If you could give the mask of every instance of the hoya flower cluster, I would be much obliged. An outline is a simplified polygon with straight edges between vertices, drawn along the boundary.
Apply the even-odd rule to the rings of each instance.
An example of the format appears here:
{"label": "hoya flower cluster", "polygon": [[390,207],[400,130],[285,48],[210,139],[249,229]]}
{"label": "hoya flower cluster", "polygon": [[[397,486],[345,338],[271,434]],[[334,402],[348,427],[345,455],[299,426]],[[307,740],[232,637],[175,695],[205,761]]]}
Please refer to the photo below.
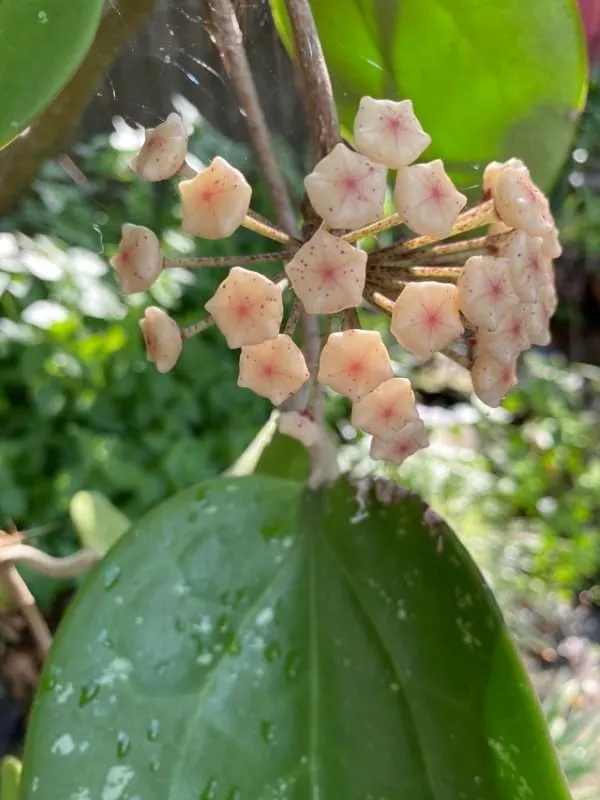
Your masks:
{"label": "hoya flower cluster", "polygon": [[[144,144],[130,166],[145,179],[158,182],[178,175],[184,231],[204,239],[223,239],[243,225],[283,245],[282,251],[237,259],[168,259],[162,253],[156,235],[146,227],[124,224],[121,242],[111,261],[125,294],[146,291],[168,266],[232,266],[205,307],[209,317],[190,328],[182,328],[160,308],[149,307],[140,323],[149,359],[161,373],[173,368],[188,337],[215,323],[232,349],[240,349],[238,386],[250,389],[278,406],[296,395],[310,381],[346,396],[352,403],[352,424],[372,435],[371,456],[399,463],[429,443],[409,380],[394,376],[389,354],[380,333],[361,329],[356,310],[366,301],[390,314],[390,332],[401,346],[423,361],[440,351],[470,368],[475,393],[486,405],[497,406],[516,381],[516,359],[526,348],[549,343],[549,321],[557,306],[552,261],[562,250],[547,200],[518,159],[488,165],[483,176],[483,196],[480,204],[464,211],[468,199],[455,188],[440,159],[416,163],[432,141],[416,118],[411,101],[395,102],[364,97],[354,123],[354,149],[340,141],[303,181],[310,204],[323,222],[304,239],[291,236],[249,210],[253,192],[244,175],[219,156],[197,174],[186,163],[188,133],[176,113],[145,135]],[[311,374],[303,353],[292,337],[299,314],[324,315],[326,332],[315,373]],[[311,447],[320,437],[309,399],[304,410],[283,412],[279,429]],[[401,223],[418,236],[367,252],[360,244]],[[247,266],[282,261],[285,272],[274,280]],[[384,205],[390,170],[394,170],[394,214],[385,217]],[[442,240],[483,227],[484,235],[441,244]],[[284,294],[290,296],[291,310],[284,322]]]}

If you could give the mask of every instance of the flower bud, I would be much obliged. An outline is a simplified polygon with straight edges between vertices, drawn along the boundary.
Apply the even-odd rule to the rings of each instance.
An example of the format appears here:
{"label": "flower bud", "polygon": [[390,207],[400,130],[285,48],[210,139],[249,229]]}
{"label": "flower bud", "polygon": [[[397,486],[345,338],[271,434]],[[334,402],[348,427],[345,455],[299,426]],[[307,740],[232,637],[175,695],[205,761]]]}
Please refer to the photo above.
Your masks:
{"label": "flower bud", "polygon": [[365,283],[367,254],[339,238],[320,228],[309,241],[300,248],[285,268],[294,290],[302,302],[305,310],[311,314],[330,314],[360,305]]}
{"label": "flower bud", "polygon": [[503,318],[494,333],[481,328],[477,333],[477,338],[475,350],[476,357],[483,356],[489,356],[502,364],[509,364],[523,351],[528,349],[531,343],[527,331],[525,305],[518,305],[511,308]]}
{"label": "flower bud", "polygon": [[528,169],[524,166],[508,166],[503,168],[498,177],[494,193],[494,204],[495,210],[501,221],[510,226],[524,231],[532,236],[544,236],[552,230],[548,200],[532,181]]}
{"label": "flower bud", "polygon": [[440,159],[431,162],[404,167],[398,171],[394,193],[394,199],[397,211],[411,230],[419,234],[443,237],[450,233],[458,215],[468,199],[456,189],[448,176]]}
{"label": "flower bud", "polygon": [[279,431],[283,434],[299,441],[306,447],[311,447],[319,441],[321,434],[319,427],[309,413],[305,412],[287,411],[289,412],[282,412],[279,419]]}
{"label": "flower bud", "polygon": [[173,368],[182,350],[183,343],[180,326],[169,315],[159,308],[152,306],[145,310],[144,318],[139,322],[145,342],[147,358],[150,362],[154,363],[158,372],[165,373]]}
{"label": "flower bud", "polygon": [[335,391],[356,401],[373,390],[383,382],[393,377],[391,364],[387,350],[378,332],[353,329],[330,334],[321,354],[318,376],[319,383],[328,386]]}
{"label": "flower bud", "polygon": [[153,231],[146,227],[127,223],[122,226],[121,240],[115,255],[111,258],[109,263],[114,267],[122,290],[127,295],[145,291],[151,287],[160,275],[163,267],[163,256],[158,238]]}
{"label": "flower bud", "polygon": [[357,149],[372,160],[392,169],[403,167],[415,161],[430,144],[432,138],[425,133],[413,110],[413,103],[409,100],[398,102],[387,100],[379,100],[366,96],[361,99],[358,112],[354,124],[354,136]]}
{"label": "flower bud", "polygon": [[531,237],[523,231],[516,231],[502,254],[510,260],[510,274],[512,286],[520,299],[526,302],[533,302],[541,290],[548,282],[548,271],[549,260],[542,255],[542,239],[538,237]]}
{"label": "flower bud", "polygon": [[430,442],[423,424],[421,420],[406,424],[392,441],[377,438],[373,438],[370,450],[371,459],[389,461],[398,465],[402,464],[407,458],[421,449],[428,447]]}
{"label": "flower bud", "polygon": [[276,337],[279,332],[283,316],[283,306],[281,289],[273,282],[259,273],[239,267],[232,267],[228,276],[219,286],[212,298],[206,303],[205,307],[226,339],[229,347],[234,348],[257,344]]}
{"label": "flower bud", "polygon": [[351,421],[353,426],[386,441],[392,441],[408,423],[419,419],[413,390],[409,380],[402,378],[392,378],[385,381],[372,391],[353,404]]}
{"label": "flower bud", "polygon": [[517,384],[516,371],[516,360],[506,364],[502,364],[490,356],[483,355],[476,358],[471,369],[471,374],[474,392],[483,403],[491,407],[498,407],[506,394]]}
{"label": "flower bud", "polygon": [[466,261],[457,283],[459,308],[472,325],[492,331],[496,330],[502,319],[518,299],[512,287],[510,279],[510,259],[487,256],[473,256]]}
{"label": "flower bud", "polygon": [[383,217],[387,170],[364,156],[351,150],[342,143],[338,143],[330,153],[317,163],[313,171],[305,178],[304,183],[308,197],[315,211],[331,228],[346,229],[359,228]]}
{"label": "flower bud", "polygon": [[248,212],[252,193],[252,189],[241,172],[229,164],[225,159],[218,156],[213,159],[210,165],[190,180],[182,181],[179,185],[182,202],[183,223],[182,228],[184,232],[207,239],[225,238],[234,233],[243,222]]}
{"label": "flower bud", "polygon": [[309,378],[309,372],[302,352],[287,334],[280,334],[275,338],[265,341],[259,344],[242,347],[239,369],[238,387],[247,388],[259,395],[267,398],[275,405],[279,405],[298,391]]}
{"label": "flower bud", "polygon": [[393,307],[390,330],[400,345],[411,352],[419,358],[427,359],[465,332],[459,317],[457,289],[455,285],[430,281],[409,283],[400,294]]}
{"label": "flower bud", "polygon": [[504,162],[496,161],[490,162],[485,168],[483,174],[483,187],[485,196],[493,196],[495,192],[496,186],[501,173],[505,167],[525,167],[524,163],[519,158],[511,158]]}
{"label": "flower bud", "polygon": [[131,163],[132,170],[145,179],[153,182],[162,181],[170,178],[178,172],[184,164],[187,153],[188,136],[182,118],[176,113],[171,113],[164,122],[155,128],[145,131],[145,138],[143,146]]}

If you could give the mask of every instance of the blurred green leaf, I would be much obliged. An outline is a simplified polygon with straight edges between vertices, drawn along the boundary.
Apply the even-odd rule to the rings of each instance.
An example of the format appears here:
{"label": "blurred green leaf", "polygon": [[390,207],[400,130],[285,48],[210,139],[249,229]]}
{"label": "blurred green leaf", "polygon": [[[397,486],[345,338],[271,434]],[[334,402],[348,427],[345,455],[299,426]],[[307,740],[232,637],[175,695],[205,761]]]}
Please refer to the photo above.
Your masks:
{"label": "blurred green leaf", "polygon": [[91,796],[207,798],[282,797],[363,800],[368,797],[418,800],[511,799],[569,800],[542,715],[498,611],[477,569],[450,529],[430,514],[420,500],[389,483],[363,485],[360,492],[345,479],[316,492],[307,492],[303,484],[261,475],[204,482],[163,504],[125,536],[87,580],[63,622],[43,674],[27,739],[22,800],[64,800],[83,788]]}
{"label": "blurred green leaf", "polygon": [[112,546],[131,526],[130,520],[112,504],[100,491],[80,491],[73,496],[70,506],[70,515],[82,545],[95,551],[98,555],[103,556]]}
{"label": "blurred green leaf", "polygon": [[[586,54],[576,0],[504,0],[499,4],[477,0],[310,0],[332,79],[341,120],[350,133],[359,101],[363,95],[396,99],[410,98],[425,129],[432,137],[432,144],[425,154],[426,159],[443,158],[463,188],[480,181],[480,170],[488,161],[516,156],[523,158],[540,184],[546,188],[552,184],[568,152],[578,114],[583,110],[586,94]],[[271,0],[276,22],[288,48],[291,40],[284,0]]]}
{"label": "blurred green leaf", "polygon": [[4,146],[22,131],[51,101],[67,82],[84,58],[93,40],[104,5],[103,0],[86,0],[80,3],[69,0],[3,0],[0,4],[0,106],[2,113],[0,120],[0,146]]}

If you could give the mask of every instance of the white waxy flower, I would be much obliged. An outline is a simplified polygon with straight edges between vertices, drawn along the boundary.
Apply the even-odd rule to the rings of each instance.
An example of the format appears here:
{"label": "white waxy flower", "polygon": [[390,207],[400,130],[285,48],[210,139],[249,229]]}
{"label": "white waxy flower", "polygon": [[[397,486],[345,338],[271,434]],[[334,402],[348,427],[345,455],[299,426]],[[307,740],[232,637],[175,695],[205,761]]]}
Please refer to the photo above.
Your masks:
{"label": "white waxy flower", "polygon": [[542,255],[542,239],[538,237],[531,237],[523,231],[516,231],[502,253],[510,260],[510,273],[512,286],[520,299],[526,302],[533,302],[543,287],[547,286],[549,260]]}
{"label": "white waxy flower", "polygon": [[562,254],[563,250],[561,245],[558,231],[555,224],[550,231],[542,236],[542,254],[547,258],[554,259],[559,258]]}
{"label": "white waxy flower", "polygon": [[492,331],[496,330],[505,314],[519,301],[510,282],[510,262],[508,258],[487,256],[472,256],[466,262],[457,282],[459,308],[472,325]]}
{"label": "white waxy flower", "polygon": [[121,240],[115,255],[110,259],[110,263],[115,269],[122,291],[127,294],[145,291],[153,285],[161,273],[163,266],[163,256],[158,238],[153,231],[146,227],[127,223],[122,226]]}
{"label": "white waxy flower", "polygon": [[375,99],[365,95],[361,100],[354,124],[354,136],[357,149],[371,159],[392,169],[396,169],[410,164],[418,158],[431,142],[431,137],[425,133],[413,110],[413,104],[409,99],[399,102]]}
{"label": "white waxy flower", "polygon": [[387,350],[378,332],[353,329],[330,334],[321,354],[318,376],[318,381],[354,401],[358,400],[385,381],[393,377],[391,364]]}
{"label": "white waxy flower", "polygon": [[483,187],[485,196],[493,196],[495,192],[496,186],[500,175],[505,167],[525,167],[524,163],[519,158],[511,158],[504,162],[496,161],[490,162],[485,168],[483,174]]}
{"label": "white waxy flower", "polygon": [[263,275],[241,267],[233,267],[228,276],[219,286],[212,298],[205,304],[205,308],[213,318],[217,326],[225,337],[230,348],[236,348],[248,345],[254,345],[276,337],[280,331],[283,315],[283,306],[281,289],[274,283]]}
{"label": "white waxy flower", "polygon": [[406,424],[392,441],[377,438],[373,438],[370,450],[371,459],[389,461],[399,465],[416,452],[429,446],[429,440],[423,422],[419,421]]}
{"label": "white waxy flower", "polygon": [[523,166],[507,166],[501,171],[497,181],[494,193],[494,208],[501,221],[510,226],[524,231],[530,235],[543,237],[551,231],[552,227],[549,205],[546,197],[531,179],[528,169]]}
{"label": "white waxy flower", "polygon": [[160,308],[152,306],[145,310],[144,318],[139,323],[145,342],[147,358],[150,362],[154,363],[158,372],[165,373],[173,368],[182,350],[183,343],[180,326],[173,319]]}
{"label": "white waxy flower", "polygon": [[392,440],[397,436],[407,423],[419,420],[414,393],[409,380],[402,378],[391,378],[353,404],[351,421],[353,426],[383,440]]}
{"label": "white waxy flower", "polygon": [[229,164],[225,159],[217,155],[208,167],[201,171],[193,178],[179,183],[179,190],[182,198],[183,228],[184,232],[207,239],[227,238],[239,228],[248,212],[252,193],[252,189],[241,172]]}
{"label": "white waxy flower", "polygon": [[176,113],[171,113],[164,122],[155,128],[145,131],[145,140],[139,152],[134,158],[130,165],[133,170],[144,179],[153,182],[167,180],[177,173],[184,164],[187,153],[188,135],[182,118]]}
{"label": "white waxy flower", "polygon": [[276,338],[265,341],[259,344],[242,347],[239,369],[238,387],[247,388],[259,395],[267,398],[275,405],[279,405],[298,391],[309,378],[309,372],[302,352],[288,334],[279,334]]}
{"label": "white waxy flower", "polygon": [[332,235],[323,229],[319,229],[310,240],[300,248],[285,268],[294,290],[302,302],[306,311],[311,314],[330,314],[360,305],[365,284],[366,272],[367,254],[341,239]]}
{"label": "white waxy flower", "polygon": [[463,333],[464,329],[461,323],[458,308],[458,294],[455,285],[430,281],[409,283],[400,294],[393,307],[390,330],[400,345],[411,352],[419,358],[425,359],[429,358]]}
{"label": "white waxy flower", "polygon": [[477,333],[477,340],[475,350],[476,357],[486,355],[503,364],[509,364],[523,351],[530,347],[531,342],[527,332],[526,312],[524,305],[516,305],[510,309],[501,321],[497,329],[493,332],[481,328]]}
{"label": "white waxy flower", "polygon": [[307,448],[316,444],[321,437],[321,431],[311,415],[306,412],[287,411],[289,412],[282,412],[279,419],[279,431],[283,434],[299,441]]}
{"label": "white waxy flower", "polygon": [[551,314],[548,313],[548,309],[539,297],[534,303],[529,303],[522,306],[526,329],[527,334],[532,344],[540,346],[545,346],[549,344],[551,340],[551,334],[549,326],[549,321]]}
{"label": "white waxy flower", "polygon": [[476,358],[471,368],[471,374],[474,391],[483,403],[491,407],[498,407],[505,395],[517,384],[516,369],[516,360],[506,364],[502,364],[490,356],[483,355]]}
{"label": "white waxy flower", "polygon": [[360,228],[383,217],[387,172],[386,168],[351,150],[342,143],[338,143],[330,153],[317,163],[313,171],[305,178],[304,183],[308,197],[315,211],[331,228],[344,229]]}
{"label": "white waxy flower", "polygon": [[437,159],[431,162],[404,167],[398,171],[394,193],[396,209],[410,229],[419,234],[443,237],[450,233],[458,215],[467,202],[467,197],[458,191],[446,173],[442,161]]}

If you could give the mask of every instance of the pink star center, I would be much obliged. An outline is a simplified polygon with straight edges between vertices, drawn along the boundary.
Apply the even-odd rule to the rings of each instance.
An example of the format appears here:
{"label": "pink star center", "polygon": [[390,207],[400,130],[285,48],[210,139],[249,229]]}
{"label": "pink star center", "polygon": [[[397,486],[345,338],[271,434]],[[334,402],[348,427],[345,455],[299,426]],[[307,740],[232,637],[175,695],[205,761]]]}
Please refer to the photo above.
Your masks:
{"label": "pink star center", "polygon": [[260,369],[260,373],[261,377],[267,380],[271,380],[276,377],[277,371],[273,362],[261,364]]}
{"label": "pink star center", "polygon": [[126,247],[120,251],[119,255],[119,259],[122,263],[126,265],[130,265],[132,261],[134,247]]}
{"label": "pink star center", "polygon": [[213,188],[209,188],[211,189],[206,189],[201,192],[200,196],[200,200],[209,206],[212,206],[215,196],[219,193]]}
{"label": "pink star center", "polygon": [[510,328],[509,333],[512,338],[517,339],[521,338],[523,330],[523,323],[519,320],[514,320]]}
{"label": "pink star center", "polygon": [[432,332],[439,327],[442,323],[439,314],[439,309],[425,309],[423,323],[428,330]]}
{"label": "pink star center", "polygon": [[318,266],[318,273],[322,279],[323,283],[337,283],[337,270],[335,266],[329,263],[325,263]]}
{"label": "pink star center", "polygon": [[380,409],[380,413],[379,415],[382,420],[388,422],[393,419],[396,415],[395,407],[392,403],[388,405],[384,406]]}
{"label": "pink star center", "polygon": [[503,370],[501,374],[501,379],[502,385],[507,386],[511,383],[512,373],[510,366],[506,366]]}
{"label": "pink star center", "polygon": [[394,117],[382,117],[382,122],[383,120],[385,130],[395,136],[404,131],[404,127],[403,122],[400,118]]}
{"label": "pink star center", "polygon": [[239,321],[245,320],[249,320],[252,315],[252,304],[247,300],[242,300],[235,305],[234,305],[232,309],[234,314]]}
{"label": "pink star center", "polygon": [[439,183],[435,182],[429,186],[428,199],[434,203],[439,204],[443,202],[446,196],[445,191]]}
{"label": "pink star center", "polygon": [[359,378],[363,376],[365,371],[365,365],[363,359],[356,359],[349,362],[347,368],[347,372],[350,377],[355,379]]}
{"label": "pink star center", "polygon": [[528,269],[537,274],[541,271],[541,266],[539,258],[537,255],[531,255],[528,261]]}
{"label": "pink star center", "polygon": [[151,152],[158,149],[162,149],[166,144],[166,140],[163,136],[152,135],[146,140],[145,145],[147,151]]}
{"label": "pink star center", "polygon": [[402,442],[404,443],[399,443],[395,445],[394,450],[395,454],[399,457],[405,457],[411,454],[413,450],[411,442]]}
{"label": "pink star center", "polygon": [[487,294],[491,297],[493,301],[500,301],[504,294],[504,290],[502,285],[502,281],[497,279],[491,279],[488,284],[488,290]]}

